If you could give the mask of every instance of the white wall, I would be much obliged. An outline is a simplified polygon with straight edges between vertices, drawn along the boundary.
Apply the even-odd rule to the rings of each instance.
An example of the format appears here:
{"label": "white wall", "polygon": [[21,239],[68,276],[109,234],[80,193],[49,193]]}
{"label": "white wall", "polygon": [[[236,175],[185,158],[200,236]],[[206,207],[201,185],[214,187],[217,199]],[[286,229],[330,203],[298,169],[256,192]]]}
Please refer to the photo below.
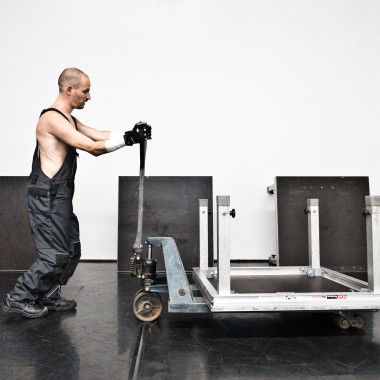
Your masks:
{"label": "white wall", "polygon": [[[149,144],[147,155],[147,175],[213,175],[215,195],[231,195],[231,205],[237,209],[238,217],[231,223],[232,258],[265,259],[275,251],[275,220],[274,201],[265,191],[276,175],[369,175],[372,194],[380,194],[380,178],[378,144],[380,117],[380,2],[376,0],[119,0],[108,1],[78,0],[0,0],[0,63],[1,77],[0,94],[2,145],[0,152],[0,175],[29,175],[34,144],[34,129],[41,109],[51,105],[57,94],[57,78],[64,67],[75,66],[86,72],[92,80],[92,99],[83,111],[73,113],[83,122],[98,129],[128,130],[139,120],[147,120],[153,127],[153,139]],[[117,259],[118,175],[138,175],[138,148],[133,146],[96,159],[83,151],[80,156],[74,207],[80,219],[84,259]]]}

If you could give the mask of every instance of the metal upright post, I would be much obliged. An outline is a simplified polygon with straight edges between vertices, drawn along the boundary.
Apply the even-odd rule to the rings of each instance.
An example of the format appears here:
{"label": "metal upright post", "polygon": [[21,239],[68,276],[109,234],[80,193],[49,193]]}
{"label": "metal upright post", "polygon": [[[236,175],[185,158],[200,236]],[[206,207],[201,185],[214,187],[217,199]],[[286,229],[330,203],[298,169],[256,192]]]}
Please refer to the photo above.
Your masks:
{"label": "metal upright post", "polygon": [[308,227],[308,239],[309,261],[309,270],[308,275],[311,277],[317,276],[321,276],[320,259],[320,248],[319,225],[319,199],[308,199],[307,202]]}
{"label": "metal upright post", "polygon": [[380,292],[380,196],[366,196],[365,198],[366,210],[363,210],[363,215],[368,217],[366,219],[367,241],[367,252],[368,274],[368,289],[376,293]]}
{"label": "metal upright post", "polygon": [[217,290],[219,295],[230,295],[231,291],[230,280],[230,228],[229,224],[230,220],[230,214],[229,210],[230,202],[230,196],[217,196],[217,208],[218,210],[217,219]]}
{"label": "metal upright post", "polygon": [[201,271],[208,269],[208,199],[199,199],[199,242],[200,258],[200,262],[199,266]]}

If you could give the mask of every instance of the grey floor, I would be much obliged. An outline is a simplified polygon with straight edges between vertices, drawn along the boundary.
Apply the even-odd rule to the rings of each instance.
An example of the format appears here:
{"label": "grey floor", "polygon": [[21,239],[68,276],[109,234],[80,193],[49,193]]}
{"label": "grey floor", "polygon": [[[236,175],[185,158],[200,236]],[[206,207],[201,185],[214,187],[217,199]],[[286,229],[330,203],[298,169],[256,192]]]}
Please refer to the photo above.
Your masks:
{"label": "grey floor", "polygon": [[[46,318],[31,320],[15,317],[6,317],[4,313],[0,313],[0,379],[133,379],[198,379],[312,379],[380,379],[380,313],[361,313],[367,318],[367,325],[364,330],[341,330],[333,324],[329,314],[302,313],[208,314],[170,314],[164,310],[159,320],[154,323],[143,323],[135,319],[132,309],[132,302],[135,293],[140,287],[138,281],[126,274],[117,274],[115,263],[80,263],[71,281],[64,289],[64,296],[77,299],[78,304],[77,311],[59,313],[50,312]],[[0,296],[3,300],[19,275],[13,273],[0,273]],[[165,309],[168,301],[163,297]]]}

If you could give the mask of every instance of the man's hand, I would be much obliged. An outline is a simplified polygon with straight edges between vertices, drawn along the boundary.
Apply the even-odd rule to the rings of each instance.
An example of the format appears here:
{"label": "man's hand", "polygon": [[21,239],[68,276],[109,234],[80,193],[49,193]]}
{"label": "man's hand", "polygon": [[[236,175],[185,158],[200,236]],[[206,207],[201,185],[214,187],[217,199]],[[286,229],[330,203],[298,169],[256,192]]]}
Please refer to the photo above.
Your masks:
{"label": "man's hand", "polygon": [[141,143],[149,139],[151,139],[151,126],[144,122],[140,121],[134,126],[133,130],[125,132],[124,137],[125,142],[127,146],[132,146],[132,145],[137,143]]}

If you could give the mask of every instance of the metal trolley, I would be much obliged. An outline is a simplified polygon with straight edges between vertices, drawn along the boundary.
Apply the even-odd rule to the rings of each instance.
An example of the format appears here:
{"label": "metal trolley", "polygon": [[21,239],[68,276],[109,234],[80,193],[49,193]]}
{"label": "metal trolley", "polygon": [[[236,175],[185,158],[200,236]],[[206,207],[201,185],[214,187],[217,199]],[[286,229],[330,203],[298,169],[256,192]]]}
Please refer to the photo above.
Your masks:
{"label": "metal trolley", "polygon": [[[376,311],[380,309],[380,196],[366,196],[363,214],[366,218],[367,244],[368,282],[320,266],[319,231],[319,199],[307,199],[306,211],[308,218],[308,240],[309,266],[259,267],[230,267],[230,233],[229,229],[230,217],[234,215],[234,210],[230,210],[230,196],[217,196],[217,267],[208,267],[208,200],[199,200],[200,250],[200,260],[199,267],[193,269],[192,277],[195,285],[189,283],[174,239],[170,237],[149,237],[145,240],[148,245],[148,257],[144,259],[140,251],[131,258],[133,265],[131,274],[141,279],[143,288],[134,297],[133,310],[137,318],[143,321],[155,321],[162,312],[161,293],[169,293],[168,308],[169,312],[178,313],[235,312],[271,312],[302,311],[333,312],[338,326],[344,330],[352,327],[360,329],[365,326],[365,319],[357,311]],[[167,284],[156,284],[155,261],[152,257],[152,246],[162,247],[165,263]]]}

